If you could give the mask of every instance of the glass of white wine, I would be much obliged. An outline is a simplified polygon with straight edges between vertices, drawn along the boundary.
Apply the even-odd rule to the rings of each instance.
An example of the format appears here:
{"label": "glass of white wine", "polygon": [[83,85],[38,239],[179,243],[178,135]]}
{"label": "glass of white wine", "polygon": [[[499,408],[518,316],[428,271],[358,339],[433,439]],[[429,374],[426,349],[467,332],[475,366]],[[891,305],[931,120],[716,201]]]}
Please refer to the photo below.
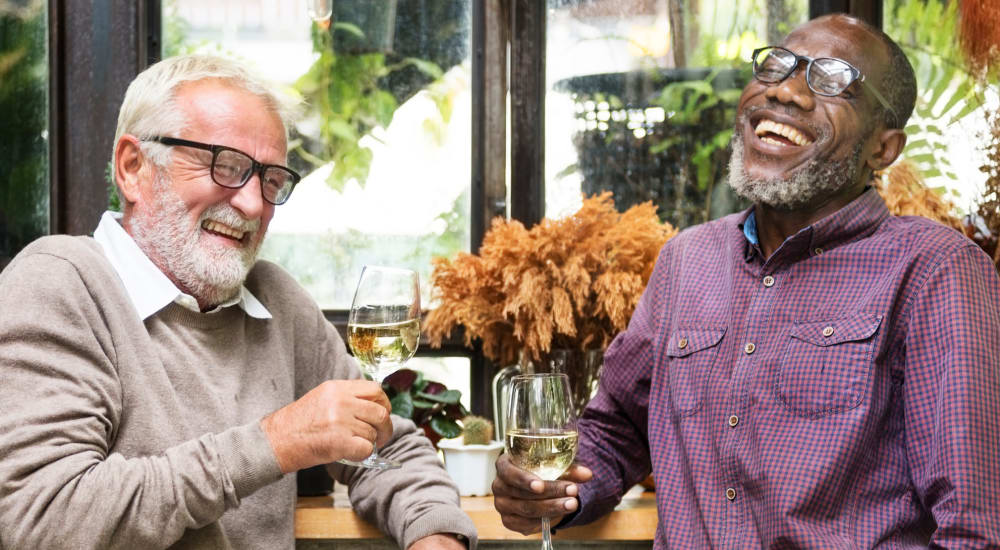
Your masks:
{"label": "glass of white wine", "polygon": [[[528,471],[547,481],[558,479],[571,465],[576,455],[578,443],[577,420],[570,391],[569,378],[563,373],[541,373],[515,376],[511,379],[506,424],[505,445],[512,462],[518,467]],[[549,518],[542,518],[543,550],[552,550]]]}
{"label": "glass of white wine", "polygon": [[[348,319],[348,344],[363,370],[374,380],[380,383],[390,374],[398,369],[413,356],[419,343],[421,311],[418,274],[412,270],[377,266],[364,266],[354,297]],[[340,460],[345,464],[382,470],[400,468],[400,463],[379,457],[377,448],[373,448],[372,454],[362,462]]]}

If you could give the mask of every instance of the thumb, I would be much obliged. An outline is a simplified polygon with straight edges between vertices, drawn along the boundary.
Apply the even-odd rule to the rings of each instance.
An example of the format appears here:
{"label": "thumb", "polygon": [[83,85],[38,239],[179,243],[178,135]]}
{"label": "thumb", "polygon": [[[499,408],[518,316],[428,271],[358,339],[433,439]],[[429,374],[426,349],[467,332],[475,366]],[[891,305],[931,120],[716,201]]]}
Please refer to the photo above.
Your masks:
{"label": "thumb", "polygon": [[592,470],[578,463],[575,463],[570,466],[560,479],[581,483],[589,481],[593,476]]}

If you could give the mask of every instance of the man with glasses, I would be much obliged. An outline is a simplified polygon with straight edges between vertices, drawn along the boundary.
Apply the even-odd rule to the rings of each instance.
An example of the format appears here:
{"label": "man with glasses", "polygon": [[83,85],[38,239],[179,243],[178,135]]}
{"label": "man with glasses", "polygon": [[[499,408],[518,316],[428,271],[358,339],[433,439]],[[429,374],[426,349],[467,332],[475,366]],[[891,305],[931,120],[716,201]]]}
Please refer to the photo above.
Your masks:
{"label": "man with glasses", "polygon": [[545,482],[499,458],[494,502],[507,527],[526,533],[539,530],[539,517],[547,516],[563,527],[591,522],[610,511],[628,488],[653,473],[659,521],[654,548],[1000,548],[1000,475],[996,466],[1000,441],[1000,281],[989,257],[960,233],[922,218],[892,217],[873,186],[873,172],[889,167],[905,145],[904,127],[917,95],[912,68],[897,45],[879,30],[851,17],[836,15],[815,19],[792,32],[783,43],[753,52],[754,79],[745,88],[738,105],[729,182],[753,207],[685,231],[666,244],[629,326],[607,350],[599,391],[581,418],[578,460],[561,481]]}
{"label": "man with glasses", "polygon": [[[364,380],[338,334],[306,292],[276,265],[255,259],[276,207],[286,201],[301,177],[286,164],[287,132],[294,109],[279,92],[230,61],[201,55],[166,59],[140,74],[128,89],[119,116],[112,168],[124,208],[121,215],[106,213],[93,237],[47,236],[22,250],[0,277],[0,547],[14,549],[294,548],[295,471],[324,463],[335,478],[348,485],[354,509],[393,538],[401,548],[455,550],[475,546],[475,527],[459,506],[459,496],[428,440],[411,422],[391,416],[388,400],[377,383]],[[380,453],[403,462],[400,470],[376,471],[336,464],[337,459],[362,460],[377,441]]]}

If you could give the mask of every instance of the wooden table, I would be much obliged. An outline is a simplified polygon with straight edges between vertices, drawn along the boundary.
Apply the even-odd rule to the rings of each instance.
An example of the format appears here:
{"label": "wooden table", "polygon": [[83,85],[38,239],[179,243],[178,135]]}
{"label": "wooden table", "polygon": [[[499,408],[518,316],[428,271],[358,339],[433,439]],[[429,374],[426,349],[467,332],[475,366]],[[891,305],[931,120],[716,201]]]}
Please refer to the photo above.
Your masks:
{"label": "wooden table", "polygon": [[[297,539],[382,539],[385,535],[355,514],[345,501],[342,507],[339,498],[335,506],[333,496],[317,497],[299,497],[295,517],[295,535]],[[645,492],[635,496],[627,496],[611,514],[589,525],[558,530],[554,540],[619,540],[624,541],[651,540],[655,533],[657,518],[654,493]],[[505,528],[493,506],[493,497],[461,497],[462,509],[469,515],[477,527],[480,541],[541,539],[539,534],[527,537]]]}

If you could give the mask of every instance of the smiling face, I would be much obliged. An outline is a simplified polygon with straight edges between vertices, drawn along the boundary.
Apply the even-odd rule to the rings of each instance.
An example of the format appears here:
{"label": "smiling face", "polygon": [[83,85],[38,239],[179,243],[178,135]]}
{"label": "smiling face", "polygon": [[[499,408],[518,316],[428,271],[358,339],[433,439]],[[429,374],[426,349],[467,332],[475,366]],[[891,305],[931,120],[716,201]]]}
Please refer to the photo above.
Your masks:
{"label": "smiling face", "polygon": [[[241,189],[228,189],[215,184],[211,176],[211,152],[175,145],[168,168],[152,170],[138,190],[138,196],[126,218],[124,225],[144,252],[179,288],[195,297],[203,307],[223,302],[236,294],[253,264],[275,208],[261,197],[259,176],[255,174]],[[205,80],[182,85],[175,98],[188,123],[179,138],[232,147],[246,152],[262,163],[284,165],[286,157],[285,130],[280,119],[261,97],[217,80]]]}
{"label": "smiling face", "polygon": [[[840,95],[830,97],[816,94],[806,85],[806,65],[802,62],[793,73],[781,82],[769,84],[754,80],[745,88],[739,102],[730,169],[730,183],[736,192],[754,202],[783,210],[817,209],[831,202],[848,202],[862,192],[869,177],[865,162],[878,145],[877,133],[879,105],[876,99],[856,81]],[[860,70],[869,84],[879,87],[888,62],[886,47],[866,29],[848,17],[832,16],[811,21],[789,34],[783,46],[796,54],[813,58],[832,57],[844,60]]]}

